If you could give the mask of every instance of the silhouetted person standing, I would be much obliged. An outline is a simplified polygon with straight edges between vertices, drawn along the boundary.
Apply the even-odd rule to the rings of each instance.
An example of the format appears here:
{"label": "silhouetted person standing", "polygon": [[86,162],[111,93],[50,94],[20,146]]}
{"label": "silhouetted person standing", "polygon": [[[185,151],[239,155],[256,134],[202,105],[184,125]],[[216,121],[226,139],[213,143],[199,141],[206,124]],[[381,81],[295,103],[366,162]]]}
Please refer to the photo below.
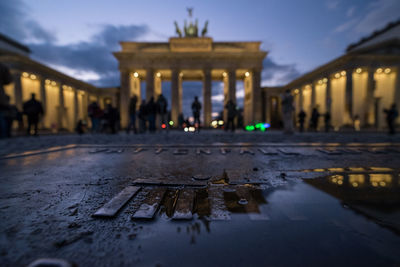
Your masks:
{"label": "silhouetted person standing", "polygon": [[324,120],[325,132],[329,132],[329,131],[331,127],[331,115],[329,111],[327,111],[324,115]]}
{"label": "silhouetted person standing", "polygon": [[155,132],[156,128],[156,119],[157,107],[155,102],[154,101],[154,97],[151,97],[148,103],[147,104],[147,110],[149,125],[149,131],[151,132]]}
{"label": "silhouetted person standing", "polygon": [[137,100],[137,96],[135,95],[130,99],[129,108],[129,122],[128,126],[126,130],[129,135],[129,133],[131,128],[133,128],[133,132],[136,134],[137,133],[136,124],[136,114]]}
{"label": "silhouetted person standing", "polygon": [[396,120],[398,116],[398,111],[396,105],[397,104],[392,104],[390,109],[384,109],[384,111],[386,114],[386,119],[389,130],[389,134],[395,134],[395,126]]}
{"label": "silhouetted person standing", "polygon": [[7,116],[9,108],[9,102],[5,93],[4,86],[10,84],[12,81],[12,77],[10,72],[8,68],[4,65],[0,63],[0,138],[6,138],[9,132],[7,120]]}
{"label": "silhouetted person standing", "polygon": [[145,133],[147,129],[146,125],[147,119],[147,106],[145,100],[143,99],[140,105],[138,114],[139,122],[139,132],[141,133]]}
{"label": "silhouetted person standing", "polygon": [[312,111],[310,122],[310,125],[313,130],[316,131],[318,130],[318,124],[320,113],[318,111],[318,107],[314,107]]}
{"label": "silhouetted person standing", "polygon": [[225,106],[225,109],[227,109],[227,122],[226,126],[225,131],[228,131],[230,128],[233,133],[235,130],[235,125],[234,120],[236,116],[236,104],[231,100],[229,100]]}
{"label": "silhouetted person standing", "polygon": [[33,126],[34,130],[34,135],[37,136],[38,126],[39,119],[42,114],[43,116],[43,108],[40,102],[35,99],[35,95],[33,92],[31,95],[31,99],[24,103],[23,108],[24,114],[26,114],[28,119],[28,121],[27,134],[30,135],[32,126]]}
{"label": "silhouetted person standing", "polygon": [[304,126],[306,115],[306,114],[302,108],[298,115],[299,127],[299,131],[302,132],[304,131]]}
{"label": "silhouetted person standing", "polygon": [[195,127],[197,122],[197,128],[201,127],[200,126],[200,114],[202,106],[200,102],[199,101],[197,96],[195,96],[194,101],[191,106],[194,119],[194,120]]}
{"label": "silhouetted person standing", "polygon": [[92,102],[88,107],[88,114],[91,120],[92,125],[91,132],[98,132],[100,129],[100,124],[103,113],[97,102]]}
{"label": "silhouetted person standing", "polygon": [[160,117],[160,125],[165,124],[167,128],[168,126],[168,114],[167,110],[168,104],[166,98],[161,94],[160,94],[157,100],[157,111]]}
{"label": "silhouetted person standing", "polygon": [[112,105],[108,103],[104,113],[104,116],[106,120],[109,127],[111,133],[114,134],[117,132],[116,129],[118,118],[118,112],[116,108],[112,107]]}
{"label": "silhouetted person standing", "polygon": [[288,134],[292,134],[293,132],[293,109],[294,111],[293,102],[293,97],[290,90],[286,90],[282,98],[282,108],[284,127],[284,132]]}

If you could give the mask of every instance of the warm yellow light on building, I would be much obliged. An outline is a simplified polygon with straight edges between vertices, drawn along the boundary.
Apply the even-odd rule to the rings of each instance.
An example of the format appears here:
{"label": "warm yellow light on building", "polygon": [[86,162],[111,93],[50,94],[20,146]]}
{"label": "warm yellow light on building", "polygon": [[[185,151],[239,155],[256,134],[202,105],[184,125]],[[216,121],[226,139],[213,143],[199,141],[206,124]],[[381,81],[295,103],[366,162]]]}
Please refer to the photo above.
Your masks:
{"label": "warm yellow light on building", "polygon": [[327,78],[323,78],[323,82],[326,83],[328,82],[328,79]]}
{"label": "warm yellow light on building", "polygon": [[335,78],[340,78],[340,76],[341,78],[340,73],[336,73],[335,76]]}
{"label": "warm yellow light on building", "polygon": [[62,86],[63,89],[67,89],[67,86],[65,85]]}
{"label": "warm yellow light on building", "polygon": [[29,74],[27,72],[23,72],[22,75],[22,76],[27,78],[28,76],[29,78]]}
{"label": "warm yellow light on building", "polygon": [[52,86],[56,86],[56,82],[54,81],[52,81],[51,84]]}
{"label": "warm yellow light on building", "polygon": [[346,75],[346,71],[341,71],[340,75],[341,73],[341,76],[345,76]]}
{"label": "warm yellow light on building", "polygon": [[225,72],[223,72],[222,76],[225,77],[227,76],[227,73]]}
{"label": "warm yellow light on building", "polygon": [[389,74],[391,71],[391,69],[389,68],[387,68],[383,71],[387,74]]}
{"label": "warm yellow light on building", "polygon": [[361,68],[357,68],[356,71],[357,74],[359,74],[363,71],[362,70]]}
{"label": "warm yellow light on building", "polygon": [[320,84],[323,84],[323,82],[324,81],[320,80],[319,79],[318,84],[322,85]]}
{"label": "warm yellow light on building", "polygon": [[246,72],[245,75],[245,77],[249,77],[250,73],[248,72]]}
{"label": "warm yellow light on building", "polygon": [[161,73],[159,72],[158,71],[156,75],[159,79],[161,77]]}
{"label": "warm yellow light on building", "polygon": [[45,82],[45,84],[50,84],[51,83],[50,80],[46,79]]}
{"label": "warm yellow light on building", "polygon": [[376,71],[376,73],[380,74],[381,72],[382,74],[383,70],[382,68],[378,68]]}
{"label": "warm yellow light on building", "polygon": [[37,78],[36,75],[32,74],[31,73],[30,77],[33,81],[34,80]]}
{"label": "warm yellow light on building", "polygon": [[182,72],[178,75],[181,77],[183,77],[183,73]]}
{"label": "warm yellow light on building", "polygon": [[299,89],[295,89],[294,92],[295,94],[299,94]]}
{"label": "warm yellow light on building", "polygon": [[134,72],[133,76],[136,78],[140,77],[138,76],[140,75],[136,72]]}

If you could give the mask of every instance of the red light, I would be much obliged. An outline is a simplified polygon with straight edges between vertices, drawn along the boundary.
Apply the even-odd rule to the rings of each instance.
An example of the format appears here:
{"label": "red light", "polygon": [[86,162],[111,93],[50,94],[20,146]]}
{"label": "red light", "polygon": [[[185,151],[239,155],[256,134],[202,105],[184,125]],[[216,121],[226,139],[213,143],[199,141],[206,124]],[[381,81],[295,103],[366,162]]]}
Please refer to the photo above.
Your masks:
{"label": "red light", "polygon": [[164,130],[166,128],[166,124],[163,123],[161,126]]}

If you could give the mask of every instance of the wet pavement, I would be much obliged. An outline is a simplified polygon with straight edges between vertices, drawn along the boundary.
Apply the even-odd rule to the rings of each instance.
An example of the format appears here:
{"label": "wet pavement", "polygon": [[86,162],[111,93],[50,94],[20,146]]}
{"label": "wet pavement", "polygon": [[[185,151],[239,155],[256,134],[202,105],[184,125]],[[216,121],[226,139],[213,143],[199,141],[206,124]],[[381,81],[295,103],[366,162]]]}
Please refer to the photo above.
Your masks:
{"label": "wet pavement", "polygon": [[318,266],[352,265],[357,266],[400,266],[400,144],[330,143],[219,143],[185,144],[171,142],[157,145],[151,144],[72,144],[39,150],[4,155],[0,160],[0,220],[0,261],[2,266],[24,266],[38,258],[61,258],[81,266],[291,266],[297,265]]}

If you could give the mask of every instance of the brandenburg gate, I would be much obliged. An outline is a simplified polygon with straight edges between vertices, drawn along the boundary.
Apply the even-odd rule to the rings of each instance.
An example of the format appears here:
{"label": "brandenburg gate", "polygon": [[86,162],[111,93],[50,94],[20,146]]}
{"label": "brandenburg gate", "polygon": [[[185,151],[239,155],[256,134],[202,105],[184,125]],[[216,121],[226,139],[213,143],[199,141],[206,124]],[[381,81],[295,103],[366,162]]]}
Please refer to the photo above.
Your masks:
{"label": "brandenburg gate", "polygon": [[[139,100],[143,98],[147,101],[153,96],[155,101],[162,92],[162,81],[171,81],[171,102],[169,106],[171,110],[171,120],[177,125],[179,115],[182,111],[182,81],[203,81],[202,97],[203,125],[209,128],[211,121],[212,106],[211,89],[213,80],[222,81],[224,85],[224,103],[233,100],[236,104],[236,82],[239,78],[244,81],[244,124],[261,122],[261,79],[262,63],[268,52],[260,50],[260,42],[214,42],[212,38],[204,37],[207,30],[207,21],[200,38],[197,33],[197,19],[195,24],[191,23],[183,29],[185,34],[184,38],[176,22],[175,26],[179,37],[171,37],[168,42],[121,42],[122,50],[113,54],[118,59],[121,78],[120,101],[121,127],[126,127],[128,123],[128,112],[130,97],[135,94]],[[141,96],[141,80],[146,82],[145,96]]]}

